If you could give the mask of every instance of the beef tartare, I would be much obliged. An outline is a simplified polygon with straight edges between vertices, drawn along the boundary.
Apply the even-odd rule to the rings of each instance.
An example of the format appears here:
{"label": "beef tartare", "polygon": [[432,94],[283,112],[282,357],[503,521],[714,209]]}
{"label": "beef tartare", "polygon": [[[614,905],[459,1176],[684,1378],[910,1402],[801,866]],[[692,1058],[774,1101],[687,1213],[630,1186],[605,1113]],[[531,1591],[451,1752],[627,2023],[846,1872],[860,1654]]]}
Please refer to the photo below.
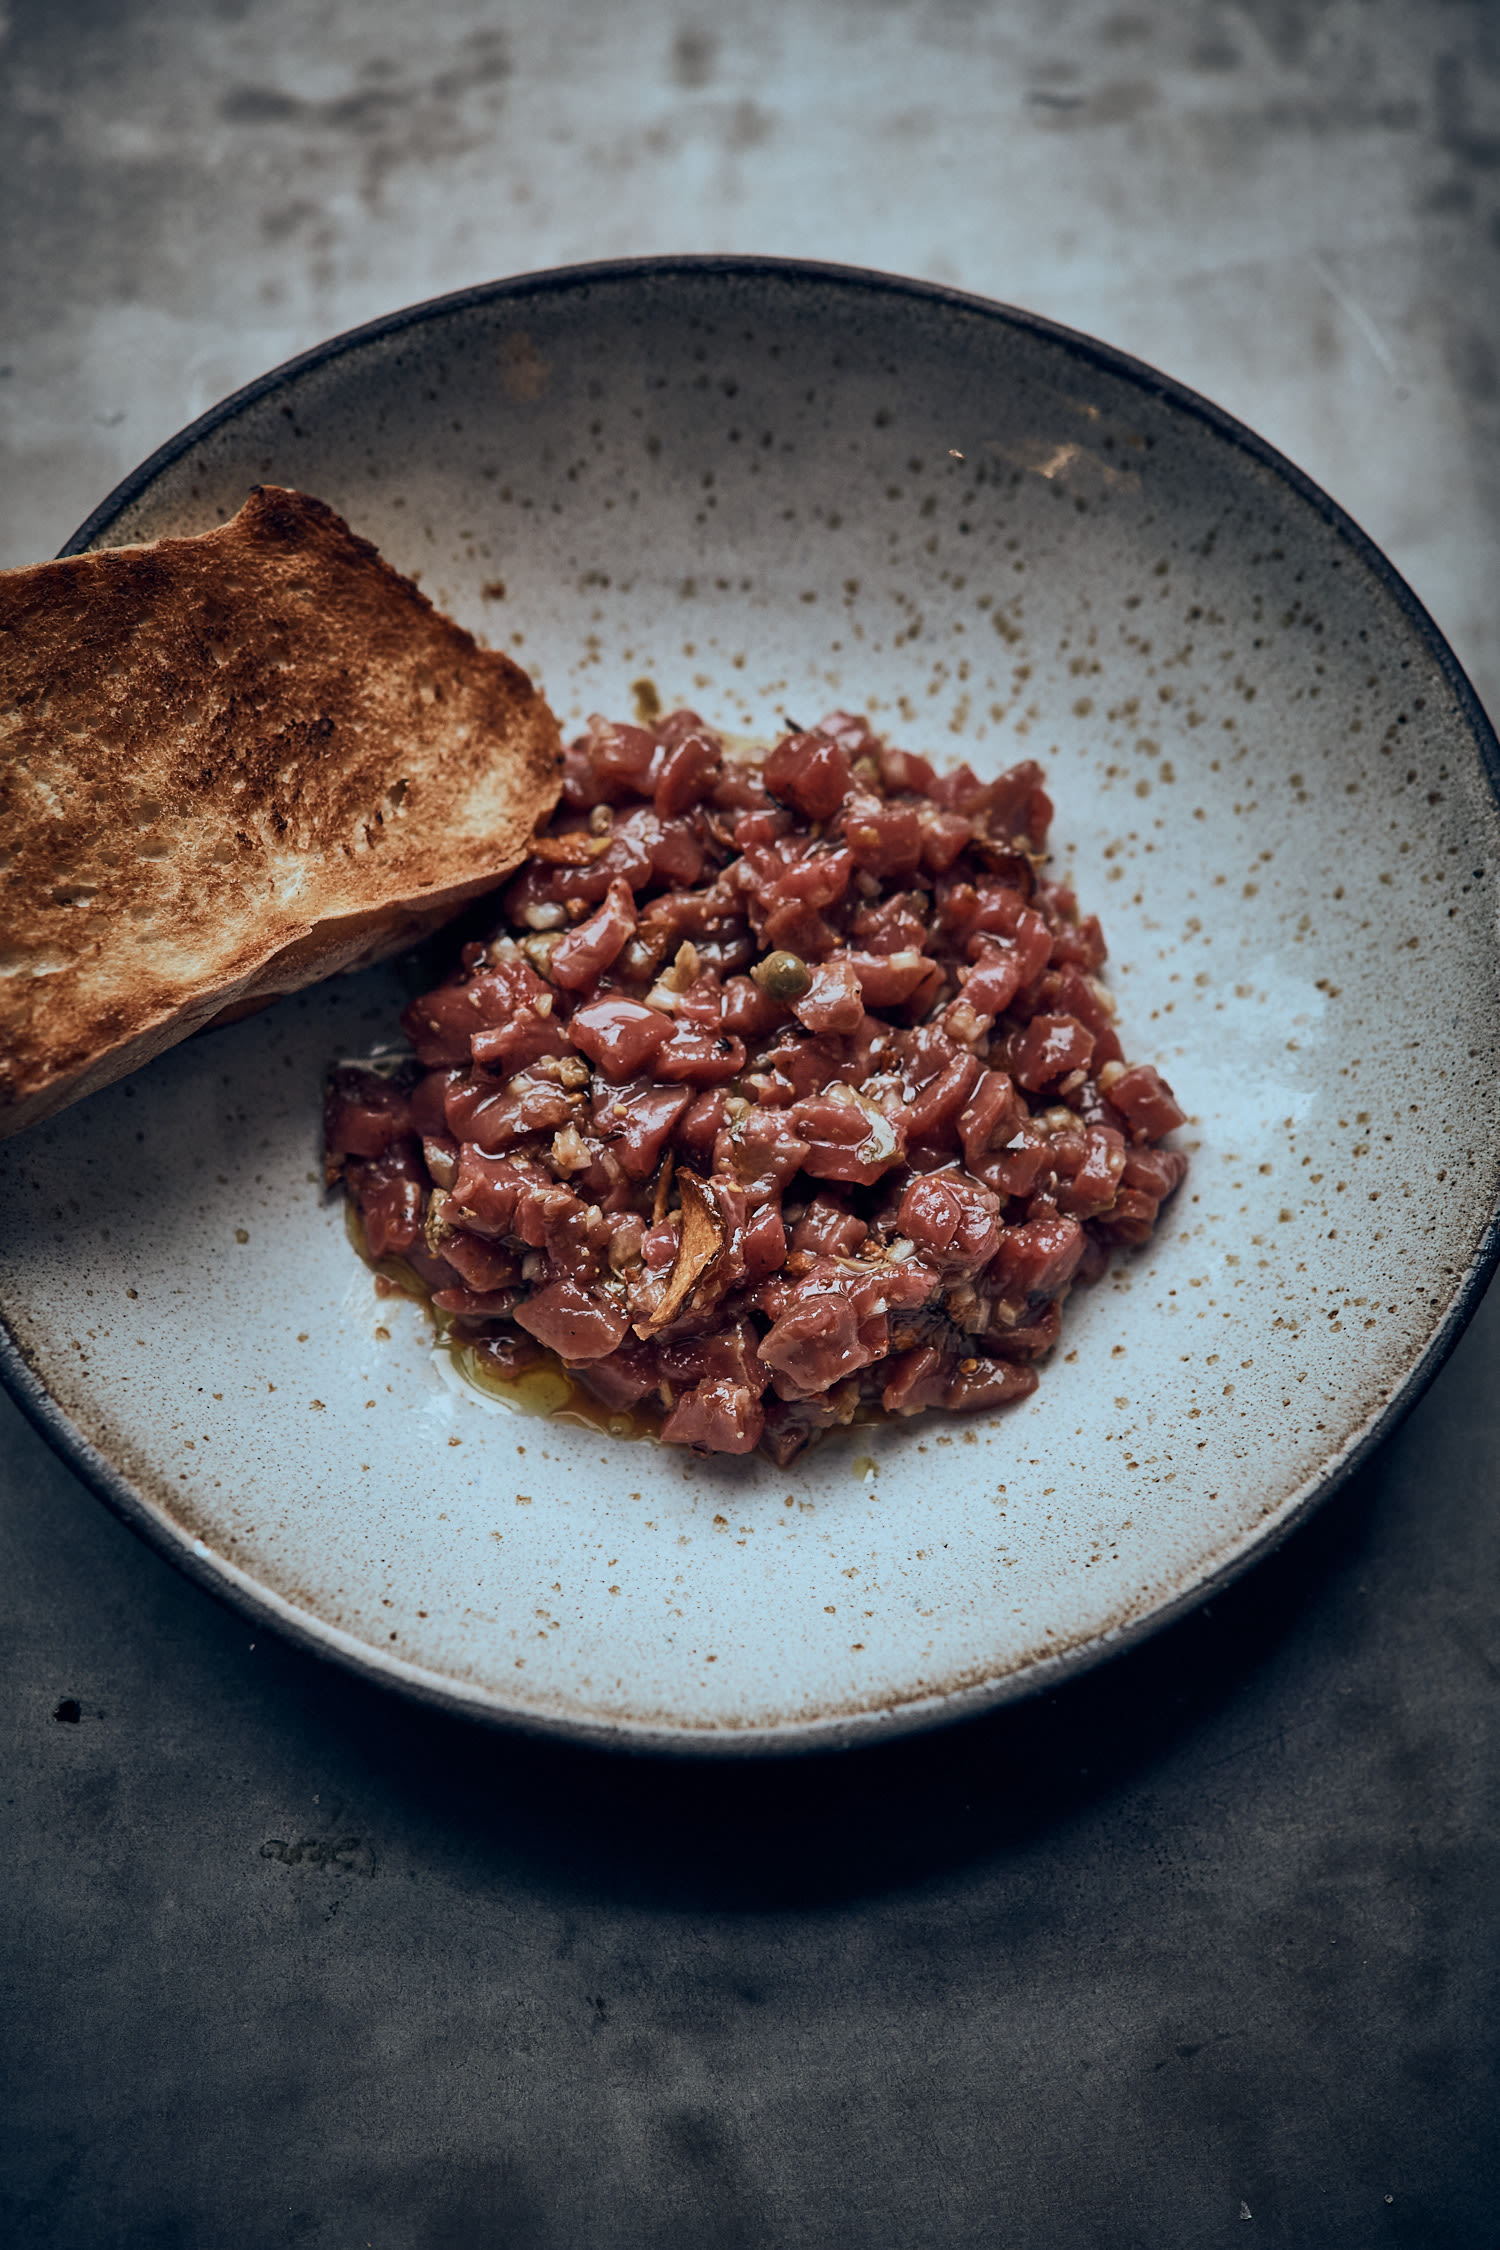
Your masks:
{"label": "beef tartare", "polygon": [[1098,920],[1041,873],[1052,806],[1033,761],[986,781],[885,745],[863,720],[838,712],[753,759],[731,753],[699,716],[680,710],[649,729],[597,719],[567,753],[560,809],[503,895],[503,924],[401,1018],[413,1057],[394,1071],[341,1066],[329,1081],[326,1174],[353,1198],[371,1258],[400,1257],[480,1361],[509,1377],[550,1355],[605,1408],[641,1416],[669,1443],[788,1462],[819,1433],[860,1418],[996,1409],[1033,1391],[1071,1285],[1100,1276],[1115,1247],[1143,1244],[1187,1164],[1157,1143],[1184,1120],[1156,1069],[1125,1061],[1100,971],[1106,951]]}

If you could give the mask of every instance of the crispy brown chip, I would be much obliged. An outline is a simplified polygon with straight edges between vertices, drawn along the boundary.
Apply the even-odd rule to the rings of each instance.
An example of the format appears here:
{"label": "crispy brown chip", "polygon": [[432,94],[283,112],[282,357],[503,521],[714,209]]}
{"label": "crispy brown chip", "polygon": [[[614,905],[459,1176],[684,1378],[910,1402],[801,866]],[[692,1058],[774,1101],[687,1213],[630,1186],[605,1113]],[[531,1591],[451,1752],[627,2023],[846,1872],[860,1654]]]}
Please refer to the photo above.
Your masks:
{"label": "crispy brown chip", "polygon": [[637,1334],[646,1336],[666,1326],[678,1316],[695,1288],[714,1271],[725,1246],[726,1230],[711,1192],[695,1174],[679,1170],[676,1176],[681,1202],[682,1221],[677,1257],[665,1294],[649,1321],[636,1324]]}

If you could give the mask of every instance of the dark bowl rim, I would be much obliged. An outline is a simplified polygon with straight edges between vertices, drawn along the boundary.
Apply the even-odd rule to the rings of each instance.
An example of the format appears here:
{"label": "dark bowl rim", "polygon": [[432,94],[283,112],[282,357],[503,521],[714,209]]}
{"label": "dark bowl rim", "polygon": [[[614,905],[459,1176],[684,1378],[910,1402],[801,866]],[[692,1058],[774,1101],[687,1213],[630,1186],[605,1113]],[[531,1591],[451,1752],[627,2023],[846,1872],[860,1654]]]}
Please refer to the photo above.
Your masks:
{"label": "dark bowl rim", "polygon": [[[1250,1539],[1209,1577],[1123,1626],[1005,1678],[883,1709],[767,1728],[697,1732],[607,1720],[556,1719],[507,1707],[355,1643],[339,1646],[330,1630],[230,1569],[153,1505],[76,1427],[30,1364],[0,1307],[0,1382],[45,1440],[110,1509],[192,1580],[256,1623],[374,1684],[459,1716],[534,1736],[629,1752],[702,1756],[806,1754],[868,1746],[914,1730],[955,1723],[1061,1684],[1151,1637],[1208,1600],[1281,1545],[1386,1442],[1435,1379],[1481,1302],[1500,1256],[1499,1198],[1482,1237],[1422,1355],[1361,1436],[1320,1474],[1268,1536]],[[1173,377],[1124,351],[1038,314],[945,285],[834,263],[761,255],[667,254],[573,264],[491,281],[417,302],[328,338],[235,390],[169,438],[113,488],[60,550],[60,559],[84,553],[157,478],[214,431],[297,378],[363,347],[476,306],[560,295],[599,283],[723,277],[836,287],[961,312],[1047,342],[1199,422],[1283,483],[1333,530],[1399,608],[1441,671],[1473,741],[1492,796],[1500,806],[1500,743],[1471,682],[1435,621],[1388,557],[1332,497],[1247,425]]]}

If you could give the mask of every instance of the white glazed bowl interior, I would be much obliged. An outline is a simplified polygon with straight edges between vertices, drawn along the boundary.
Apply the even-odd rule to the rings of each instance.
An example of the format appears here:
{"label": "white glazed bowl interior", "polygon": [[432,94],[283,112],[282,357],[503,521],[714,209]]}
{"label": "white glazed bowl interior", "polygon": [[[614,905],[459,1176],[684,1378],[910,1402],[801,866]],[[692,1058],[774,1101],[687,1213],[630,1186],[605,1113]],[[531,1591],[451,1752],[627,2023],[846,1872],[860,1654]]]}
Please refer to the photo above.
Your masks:
{"label": "white glazed bowl interior", "polygon": [[810,1746],[969,1711],[1056,1678],[1170,1617],[1283,1533],[1389,1427],[1451,1345],[1487,1274],[1497,1187],[1494,743],[1442,641],[1386,564],[1332,506],[1237,426],[1123,357],[995,306],[831,269],[686,261],[549,276],[450,299],[335,343],[232,400],[123,487],[79,539],[111,545],[211,527],[260,479],[297,484],[328,500],[458,618],[527,664],[570,727],[594,708],[628,716],[637,680],[738,732],[854,707],[907,746],[992,768],[1035,755],[1057,799],[1056,859],[1104,922],[1128,1055],[1159,1062],[1190,1115],[1191,1176],[1152,1245],[1067,1305],[1063,1342],[1034,1399],[995,1418],[860,1430],[783,1470],[608,1439],[489,1406],[445,1383],[416,1308],[377,1296],[318,1180],[319,1085],[326,1063],[389,1035],[409,986],[399,968],[329,985],[183,1049],[0,1151],[0,1251],[13,1387],[112,1504],[230,1600],[375,1677],[476,1712],[597,1739],[705,1749]]}

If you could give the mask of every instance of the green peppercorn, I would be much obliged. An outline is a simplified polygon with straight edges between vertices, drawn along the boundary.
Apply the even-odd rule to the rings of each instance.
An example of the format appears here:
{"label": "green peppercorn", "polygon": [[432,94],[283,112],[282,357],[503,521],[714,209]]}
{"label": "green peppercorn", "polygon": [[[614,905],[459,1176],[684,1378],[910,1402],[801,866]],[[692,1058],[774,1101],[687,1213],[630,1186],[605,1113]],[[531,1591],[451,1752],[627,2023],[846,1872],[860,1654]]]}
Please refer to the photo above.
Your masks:
{"label": "green peppercorn", "polygon": [[790,1004],[807,991],[811,978],[808,967],[801,957],[790,951],[778,950],[764,958],[750,973],[752,979],[770,999]]}

